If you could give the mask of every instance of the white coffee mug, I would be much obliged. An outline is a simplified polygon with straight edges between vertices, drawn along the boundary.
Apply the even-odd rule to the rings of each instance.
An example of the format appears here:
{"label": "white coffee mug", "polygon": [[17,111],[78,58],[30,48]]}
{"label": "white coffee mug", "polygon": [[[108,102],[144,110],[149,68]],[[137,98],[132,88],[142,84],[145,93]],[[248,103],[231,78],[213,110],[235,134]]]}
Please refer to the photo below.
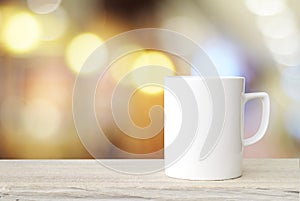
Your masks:
{"label": "white coffee mug", "polygon": [[[164,107],[165,114],[164,133],[165,153],[164,151],[165,163],[165,172],[167,176],[184,179],[195,180],[221,180],[239,177],[242,175],[243,146],[247,146],[257,142],[265,135],[268,126],[270,109],[269,96],[265,92],[253,93],[245,93],[245,79],[242,77],[215,77],[205,78],[198,76],[174,76],[165,78]],[[262,103],[262,114],[261,123],[257,132],[250,138],[244,139],[244,107],[246,102],[253,99],[259,99]]]}

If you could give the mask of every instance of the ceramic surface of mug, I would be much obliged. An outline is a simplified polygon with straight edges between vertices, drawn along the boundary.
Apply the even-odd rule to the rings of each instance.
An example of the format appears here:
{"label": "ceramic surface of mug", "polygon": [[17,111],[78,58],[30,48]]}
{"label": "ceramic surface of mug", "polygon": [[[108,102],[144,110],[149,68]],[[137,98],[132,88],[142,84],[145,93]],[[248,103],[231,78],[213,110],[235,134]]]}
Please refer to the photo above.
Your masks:
{"label": "ceramic surface of mug", "polygon": [[[241,77],[218,77],[205,78],[198,76],[174,76],[165,78],[164,108],[165,112],[164,134],[165,152],[165,172],[168,176],[177,178],[195,180],[221,180],[235,178],[242,175],[242,167],[243,147],[258,142],[265,134],[268,126],[270,109],[269,96],[265,92],[251,93],[245,93],[245,78]],[[244,109],[246,102],[253,99],[257,99],[261,100],[262,106],[262,116],[260,125],[257,132],[250,138],[244,139]],[[215,120],[222,117],[222,124],[217,125],[213,124]],[[222,106],[223,115],[213,106]],[[222,84],[222,91],[216,86]],[[185,143],[184,136],[190,140]],[[176,140],[180,135],[182,140]],[[218,94],[223,94],[223,96],[217,97]],[[206,153],[204,156],[200,153]],[[211,97],[213,93],[215,97]],[[185,114],[190,113],[191,115]],[[189,101],[189,103],[184,102]]]}

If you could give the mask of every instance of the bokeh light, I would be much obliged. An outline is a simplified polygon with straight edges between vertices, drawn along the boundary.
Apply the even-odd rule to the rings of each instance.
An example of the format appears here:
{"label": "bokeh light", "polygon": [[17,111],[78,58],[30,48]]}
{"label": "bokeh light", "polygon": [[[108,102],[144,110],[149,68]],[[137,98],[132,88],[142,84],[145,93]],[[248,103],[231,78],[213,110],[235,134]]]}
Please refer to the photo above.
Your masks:
{"label": "bokeh light", "polygon": [[[234,1],[204,1],[200,0],[188,1],[152,1],[142,2],[135,0],[127,2],[106,0],[100,1],[46,0],[18,0],[0,2],[0,158],[91,158],[77,136],[72,117],[72,89],[77,76],[95,75],[101,64],[105,64],[110,55],[124,55],[111,64],[99,82],[95,96],[95,108],[99,122],[105,129],[105,134],[119,147],[135,153],[146,153],[163,147],[163,129],[156,140],[138,141],[131,138],[118,129],[111,114],[111,101],[117,85],[123,95],[132,93],[128,110],[133,122],[142,127],[150,125],[149,111],[158,122],[163,122],[163,113],[152,113],[153,106],[163,106],[163,87],[150,82],[162,84],[165,76],[180,75],[191,75],[191,65],[178,56],[164,52],[142,49],[143,43],[138,44],[129,38],[126,45],[112,49],[105,48],[104,40],[124,32],[139,28],[156,27],[170,29],[191,39],[206,52],[221,76],[246,76],[246,92],[267,91],[271,99],[271,113],[268,133],[263,140],[245,150],[245,157],[297,157],[300,149],[299,127],[300,83],[300,56],[299,1],[275,0],[244,0],[238,3]],[[245,128],[246,135],[251,135],[257,129],[259,105],[254,101],[245,113],[249,121]],[[111,151],[111,147],[101,142],[95,142],[96,151],[104,158],[125,158],[128,156]],[[144,37],[146,41],[164,47],[172,47],[173,43],[178,47],[186,45],[158,35],[154,37]],[[102,56],[94,55],[92,63],[88,58],[99,45],[106,51]],[[194,52],[193,59],[201,59],[199,52]],[[119,99],[117,103],[121,105],[125,100]],[[200,68],[206,64],[199,61]],[[95,62],[95,65],[87,65]]]}
{"label": "bokeh light", "polygon": [[279,54],[287,55],[288,54],[292,54],[299,51],[300,49],[300,39],[299,34],[294,34],[284,38],[280,38],[276,39],[272,38],[266,38],[265,41],[267,46],[270,50],[272,53]]}
{"label": "bokeh light", "polygon": [[61,2],[61,0],[27,0],[28,7],[34,12],[40,14],[45,14],[50,13],[54,11],[60,6]]}
{"label": "bokeh light", "polygon": [[[156,80],[161,80],[163,84],[164,77],[174,75],[175,73],[175,67],[173,63],[168,56],[161,52],[157,51],[149,50],[145,50],[134,62],[132,68],[132,77],[133,81],[136,86],[141,87],[141,83],[144,83],[144,80],[148,80],[152,78]],[[143,92],[149,94],[157,94],[163,92],[163,87],[157,86],[145,86],[140,89],[142,93]],[[147,73],[143,74],[133,72],[137,69],[141,67],[146,67],[144,66],[149,66],[150,69],[152,65],[153,66],[159,66],[171,70],[169,71],[162,71],[162,69],[159,69],[151,71],[147,71]]]}
{"label": "bokeh light", "polygon": [[[118,83],[124,85],[128,86],[132,86],[132,81],[129,79],[121,79],[123,78],[129,73],[135,60],[141,55],[141,52],[139,51],[135,52],[133,52],[125,55],[119,58],[111,64],[110,68],[108,69],[108,73],[111,74],[112,77],[115,82],[120,82]],[[118,50],[116,50],[115,54],[117,55],[119,54],[118,51],[123,52],[130,52],[134,49],[139,50],[137,49],[142,49],[141,47],[136,44],[133,44],[129,45],[124,45],[123,47],[119,47]]]}
{"label": "bokeh light", "polygon": [[47,100],[43,99],[34,99],[36,100],[31,100],[24,108],[22,114],[22,121],[23,127],[25,131],[26,132],[34,138],[41,139],[46,139],[53,138],[53,135],[56,134],[59,129],[61,125],[62,116],[60,111],[54,104]]}
{"label": "bokeh light", "polygon": [[247,0],[246,4],[249,10],[258,16],[256,17],[256,21],[258,28],[263,35],[263,39],[267,47],[270,51],[273,58],[278,65],[278,67],[291,66],[295,66],[300,65],[300,45],[299,28],[298,30],[296,15],[294,15],[293,11],[290,7],[285,0],[278,0],[274,1],[270,0],[261,1],[257,0]]}
{"label": "bokeh light", "polygon": [[281,12],[286,8],[286,4],[285,0],[246,0],[245,2],[248,9],[253,13],[257,15],[266,16],[275,15]]}
{"label": "bokeh light", "polygon": [[[74,37],[67,47],[66,52],[66,60],[68,65],[72,72],[77,73],[79,73],[84,63],[87,59],[103,42],[101,38],[96,35],[92,33],[84,33],[78,35]],[[97,69],[96,65],[94,68],[86,69],[84,69],[85,71],[81,73],[91,73]],[[102,59],[107,59],[105,58],[99,58]]]}
{"label": "bokeh light", "polygon": [[4,43],[8,49],[14,53],[23,53],[29,51],[33,49],[37,46],[38,43],[40,38],[41,32],[39,24],[34,16],[26,12],[21,12],[10,17],[6,22],[4,26],[3,33],[3,39]]}
{"label": "bokeh light", "polygon": [[59,38],[63,36],[63,35],[66,31],[69,25],[69,20],[67,15],[64,9],[63,8],[59,8],[54,11],[48,14],[40,15],[37,16],[37,19],[41,27],[41,32],[42,30],[41,36],[41,40],[49,41],[58,39]]}
{"label": "bokeh light", "polygon": [[274,59],[277,63],[287,67],[291,67],[300,65],[300,50],[296,51],[298,52],[294,52],[290,54],[273,54],[273,57]]}
{"label": "bokeh light", "polygon": [[294,16],[288,11],[284,12],[279,15],[262,17],[262,16],[257,17],[257,24],[260,31],[266,36],[272,38],[284,38],[297,33],[297,25]]}

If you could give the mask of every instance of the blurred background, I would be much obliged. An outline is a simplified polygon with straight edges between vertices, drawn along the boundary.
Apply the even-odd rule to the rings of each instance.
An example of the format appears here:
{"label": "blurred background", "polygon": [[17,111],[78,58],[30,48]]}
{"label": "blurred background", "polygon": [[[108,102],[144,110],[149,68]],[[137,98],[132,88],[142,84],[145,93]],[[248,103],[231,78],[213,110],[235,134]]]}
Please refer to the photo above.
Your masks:
{"label": "blurred background", "polygon": [[[0,0],[0,158],[91,158],[77,135],[72,116],[72,92],[76,78],[83,63],[91,52],[106,40],[120,33],[134,29],[150,27],[170,29],[183,34],[201,46],[215,64],[220,75],[234,75],[245,76],[247,81],[246,92],[265,91],[271,96],[271,113],[270,124],[267,135],[257,144],[245,148],[245,157],[299,157],[300,147],[300,0],[230,0],[226,1],[214,0],[181,1],[177,0],[18,0]],[[163,148],[163,131],[153,138],[145,140],[134,139],[122,133],[114,123],[109,104],[113,89],[126,73],[143,65],[162,65],[183,75],[189,75],[189,66],[178,58],[163,52],[145,50],[124,56],[114,63],[103,79],[102,87],[98,89],[97,110],[98,120],[104,128],[105,133],[113,144],[131,153],[149,153]],[[163,89],[147,87],[137,91],[130,103],[130,113],[133,120],[138,126],[147,126],[149,122],[148,110],[154,105],[163,105]],[[255,132],[260,121],[260,104],[254,101],[246,104],[245,135],[249,137]],[[101,148],[103,158],[127,157],[111,151],[111,147],[96,142]],[[130,83],[124,84],[123,88],[134,87],[134,80]]]}

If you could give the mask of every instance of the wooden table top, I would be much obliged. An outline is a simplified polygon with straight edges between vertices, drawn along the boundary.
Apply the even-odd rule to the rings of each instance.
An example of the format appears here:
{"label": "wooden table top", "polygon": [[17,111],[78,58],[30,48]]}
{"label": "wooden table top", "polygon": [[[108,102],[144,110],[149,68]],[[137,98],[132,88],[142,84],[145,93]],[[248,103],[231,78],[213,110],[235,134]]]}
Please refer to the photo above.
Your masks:
{"label": "wooden table top", "polygon": [[[194,181],[180,180],[167,177],[163,171],[146,175],[135,175],[121,174],[108,169],[102,166],[96,160],[0,160],[0,200],[12,200],[16,201],[27,200],[33,201],[56,200],[78,200],[82,201],[91,200],[120,200],[124,201],[129,200],[135,201],[150,200],[257,200],[299,200],[299,189],[300,185],[299,180],[299,159],[244,159],[244,172],[242,177],[237,179],[221,181]],[[123,160],[109,160],[113,162],[117,162],[122,166]]]}

